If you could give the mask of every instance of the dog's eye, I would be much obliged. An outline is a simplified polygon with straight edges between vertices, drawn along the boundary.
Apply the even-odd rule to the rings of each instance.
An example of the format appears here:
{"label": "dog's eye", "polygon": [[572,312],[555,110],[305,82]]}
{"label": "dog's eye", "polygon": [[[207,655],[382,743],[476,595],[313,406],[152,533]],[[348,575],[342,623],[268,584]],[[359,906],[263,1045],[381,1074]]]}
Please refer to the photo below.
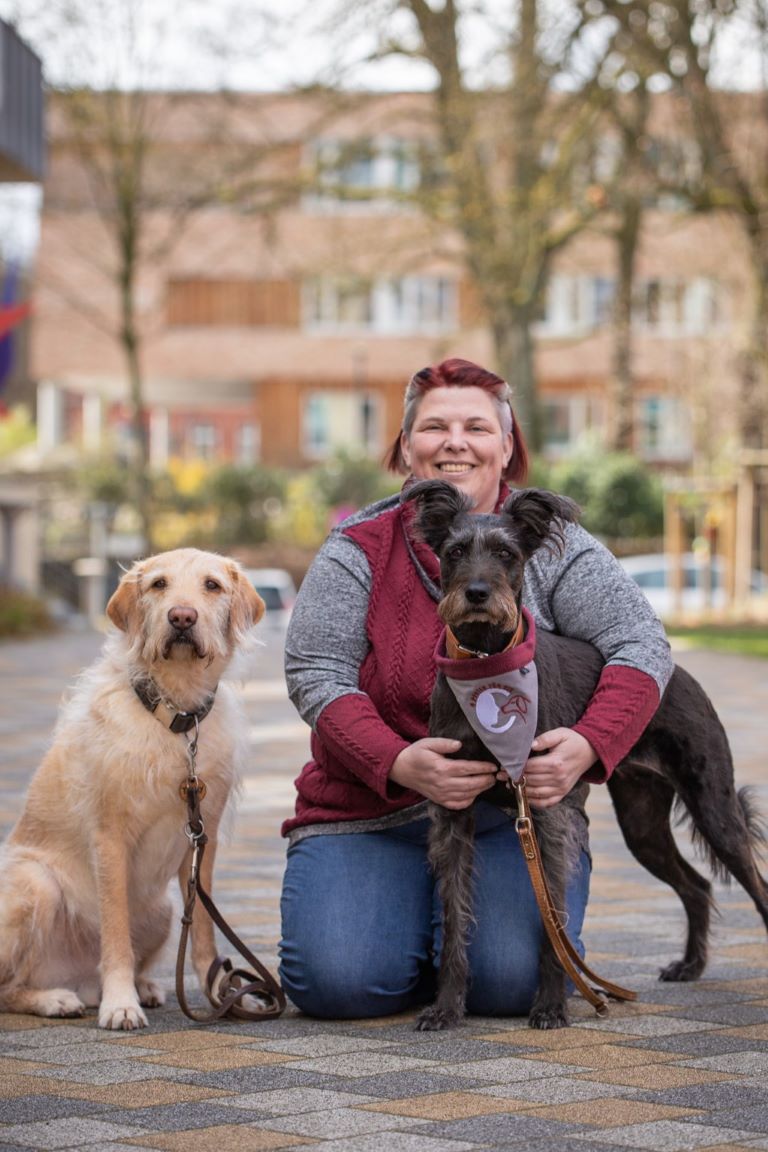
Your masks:
{"label": "dog's eye", "polygon": [[206,590],[214,592],[215,591],[221,591],[222,587],[219,582],[212,578],[208,578],[205,582],[205,586]]}
{"label": "dog's eye", "polygon": [[163,590],[167,588],[167,581],[164,577],[159,577],[153,581],[150,586],[152,589],[159,590]]}
{"label": "dog's eye", "polygon": [[465,548],[459,544],[447,550],[446,556],[452,561],[456,561],[462,558],[465,553]]}
{"label": "dog's eye", "polygon": [[495,553],[497,557],[505,561],[510,559],[512,555],[511,550],[506,548],[501,547],[496,549]]}

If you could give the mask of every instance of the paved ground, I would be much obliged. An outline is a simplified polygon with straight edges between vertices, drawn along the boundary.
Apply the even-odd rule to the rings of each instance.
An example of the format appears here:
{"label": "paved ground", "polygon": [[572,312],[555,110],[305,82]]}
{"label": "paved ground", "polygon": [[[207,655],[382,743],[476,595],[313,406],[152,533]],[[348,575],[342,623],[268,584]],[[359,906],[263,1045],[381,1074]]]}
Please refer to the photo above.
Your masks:
{"label": "paved ground", "polygon": [[[171,997],[140,1034],[105,1034],[93,1020],[55,1022],[10,1015],[0,1017],[0,1152],[16,1149],[154,1149],[222,1152],[312,1148],[348,1152],[452,1152],[484,1148],[514,1148],[565,1152],[768,1148],[768,948],[762,924],[743,890],[718,888],[719,917],[706,978],[694,985],[664,985],[655,980],[658,969],[679,954],[683,928],[678,900],[643,871],[623,848],[604,792],[596,788],[590,801],[595,867],[585,934],[589,961],[601,972],[640,990],[637,1005],[612,1007],[608,1019],[597,1020],[583,1002],[573,1001],[574,1027],[554,1033],[533,1033],[521,1019],[472,1019],[450,1034],[415,1033],[409,1017],[359,1022],[313,1022],[290,1009],[280,1020],[257,1025],[232,1022],[204,1029],[185,1020]],[[281,682],[279,635],[270,634],[243,688],[252,727],[253,755],[233,843],[220,857],[217,889],[222,909],[274,970],[284,846],[276,829],[291,806],[291,783],[306,748],[306,731],[289,709]],[[23,788],[48,741],[60,693],[98,650],[101,638],[89,632],[0,647],[0,832],[5,832],[19,810]],[[768,665],[686,651],[679,659],[705,683],[732,735],[739,782],[754,784],[768,813],[764,741],[768,711]]]}

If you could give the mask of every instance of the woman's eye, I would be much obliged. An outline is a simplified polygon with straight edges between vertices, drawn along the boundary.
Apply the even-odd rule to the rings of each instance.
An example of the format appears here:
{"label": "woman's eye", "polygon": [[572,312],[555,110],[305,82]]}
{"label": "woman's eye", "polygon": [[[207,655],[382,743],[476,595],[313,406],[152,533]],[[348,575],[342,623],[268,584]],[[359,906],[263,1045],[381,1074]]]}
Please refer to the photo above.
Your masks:
{"label": "woman's eye", "polygon": [[219,582],[211,578],[210,578],[205,581],[205,586],[206,590],[211,591],[221,591],[222,587]]}

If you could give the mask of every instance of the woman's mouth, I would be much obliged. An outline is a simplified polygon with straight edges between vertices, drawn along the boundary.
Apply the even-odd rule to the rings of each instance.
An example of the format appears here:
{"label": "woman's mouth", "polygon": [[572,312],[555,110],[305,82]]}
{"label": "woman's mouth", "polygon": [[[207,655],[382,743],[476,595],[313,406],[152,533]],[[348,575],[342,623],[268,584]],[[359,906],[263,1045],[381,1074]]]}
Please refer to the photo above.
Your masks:
{"label": "woman's mouth", "polygon": [[439,471],[446,474],[461,474],[466,473],[472,470],[474,466],[470,463],[448,462],[443,463],[438,463],[436,466]]}

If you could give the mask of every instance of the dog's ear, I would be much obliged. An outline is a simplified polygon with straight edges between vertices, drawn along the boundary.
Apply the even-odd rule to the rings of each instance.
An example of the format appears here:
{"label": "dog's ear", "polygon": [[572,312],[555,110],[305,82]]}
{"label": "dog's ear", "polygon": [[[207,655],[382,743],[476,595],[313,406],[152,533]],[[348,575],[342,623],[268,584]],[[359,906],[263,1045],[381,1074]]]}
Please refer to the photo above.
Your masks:
{"label": "dog's ear", "polygon": [[535,489],[514,490],[503,504],[502,513],[513,521],[515,533],[520,541],[527,560],[540,546],[548,546],[553,552],[561,553],[564,546],[564,530],[566,523],[577,523],[580,510],[577,504],[569,498],[545,490]]}
{"label": "dog's ear", "polygon": [[423,480],[412,485],[404,494],[404,499],[416,501],[417,507],[416,527],[419,533],[433,551],[437,552],[445,539],[455,518],[460,514],[471,511],[472,503],[457,487],[446,481],[438,480]]}
{"label": "dog's ear", "polygon": [[250,629],[261,620],[265,610],[264,602],[238,564],[229,561],[228,567],[233,583],[233,591],[230,609],[230,624],[235,634],[239,637],[244,637]]}
{"label": "dog's ear", "polygon": [[116,590],[108,602],[106,608],[106,614],[111,622],[124,632],[130,632],[136,621],[142,569],[141,564],[135,564],[130,570],[123,575]]}

